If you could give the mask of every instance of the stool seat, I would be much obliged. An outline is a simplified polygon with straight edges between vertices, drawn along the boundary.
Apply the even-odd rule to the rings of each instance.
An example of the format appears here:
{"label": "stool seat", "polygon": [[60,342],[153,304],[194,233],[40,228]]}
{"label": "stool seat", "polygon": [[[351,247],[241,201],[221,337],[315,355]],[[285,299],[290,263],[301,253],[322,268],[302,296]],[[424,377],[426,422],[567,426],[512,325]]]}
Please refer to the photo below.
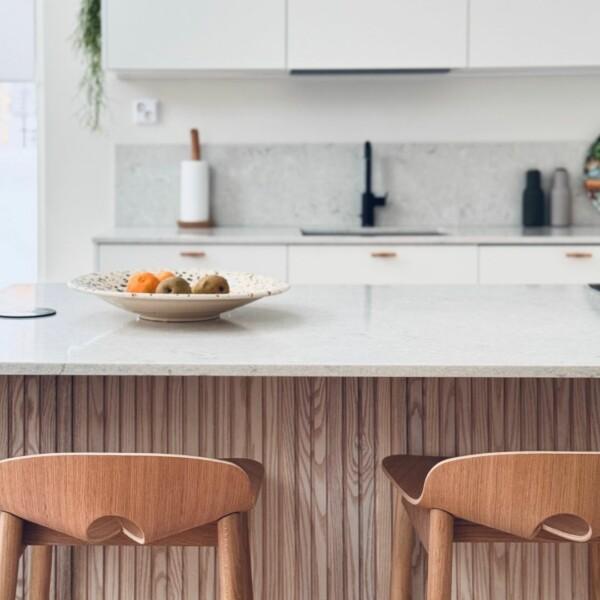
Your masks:
{"label": "stool seat", "polygon": [[[221,596],[222,600],[252,600],[252,590],[247,512],[254,508],[262,483],[264,470],[261,464],[247,459],[221,460],[179,455],[71,453],[23,456],[0,461],[0,600],[15,600],[18,559],[25,544],[40,549],[57,545],[154,545],[217,546]],[[30,600],[48,600],[52,551],[37,550],[32,553],[31,569]]]}
{"label": "stool seat", "polygon": [[597,501],[597,491],[600,487],[600,452],[503,452],[449,458],[398,455],[385,458],[381,467],[393,483],[397,493],[394,516],[393,564],[390,600],[410,600],[411,547],[415,534],[428,552],[427,600],[449,600],[451,595],[453,542],[597,542],[600,538],[600,505]]}

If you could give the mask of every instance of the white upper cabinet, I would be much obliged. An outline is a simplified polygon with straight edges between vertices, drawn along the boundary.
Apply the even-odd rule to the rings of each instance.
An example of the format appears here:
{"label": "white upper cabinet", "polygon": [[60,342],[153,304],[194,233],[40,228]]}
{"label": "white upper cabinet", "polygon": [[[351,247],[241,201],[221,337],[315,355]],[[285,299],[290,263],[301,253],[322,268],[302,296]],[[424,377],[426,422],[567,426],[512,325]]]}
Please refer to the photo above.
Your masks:
{"label": "white upper cabinet", "polygon": [[167,71],[285,70],[285,0],[104,0],[103,28],[104,60],[107,69],[129,71],[144,70]]}
{"label": "white upper cabinet", "polygon": [[600,21],[600,2],[596,0],[470,0],[470,35],[469,66],[476,68],[513,68],[580,67],[600,65],[600,54],[598,50],[598,25]]}
{"label": "white upper cabinet", "polygon": [[288,0],[288,68],[292,70],[374,70],[456,68],[465,67],[467,59],[467,29],[468,13],[467,0]]}

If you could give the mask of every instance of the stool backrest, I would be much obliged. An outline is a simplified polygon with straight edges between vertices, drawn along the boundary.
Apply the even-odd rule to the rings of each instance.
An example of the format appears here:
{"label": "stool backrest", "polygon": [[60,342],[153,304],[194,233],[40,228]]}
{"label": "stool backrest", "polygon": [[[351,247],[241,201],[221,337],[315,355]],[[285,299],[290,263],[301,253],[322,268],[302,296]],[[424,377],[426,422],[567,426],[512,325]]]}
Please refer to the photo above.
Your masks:
{"label": "stool backrest", "polygon": [[452,458],[436,464],[428,473],[418,505],[447,511],[455,516],[529,539],[535,537],[541,528],[570,541],[584,542],[600,535],[600,453],[517,452],[513,453],[495,453]]}
{"label": "stool backrest", "polygon": [[[244,469],[233,462],[184,456],[141,454],[81,454],[73,453],[28,456],[0,461],[0,510],[87,542],[98,543],[123,532],[138,543],[150,543],[217,520],[230,513],[249,511],[255,503],[263,466],[252,461],[243,461]],[[254,470],[259,476],[251,479],[245,470]]]}

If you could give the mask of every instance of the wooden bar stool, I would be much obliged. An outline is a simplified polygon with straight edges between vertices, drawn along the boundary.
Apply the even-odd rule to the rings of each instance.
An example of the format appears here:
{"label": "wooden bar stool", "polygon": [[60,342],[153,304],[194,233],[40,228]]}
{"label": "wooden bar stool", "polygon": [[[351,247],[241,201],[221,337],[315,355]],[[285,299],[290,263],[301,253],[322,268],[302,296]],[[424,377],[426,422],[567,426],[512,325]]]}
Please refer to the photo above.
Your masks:
{"label": "wooden bar stool", "polygon": [[[513,452],[476,455],[453,458],[391,456],[383,460],[383,468],[397,488],[394,518],[393,551],[390,600],[410,600],[411,550],[415,532],[428,553],[427,600],[450,600],[452,579],[452,542],[597,542],[600,535],[600,453]],[[599,590],[593,590],[590,598],[596,598]]]}
{"label": "wooden bar stool", "polygon": [[0,461],[0,600],[15,600],[19,559],[25,546],[33,546],[28,600],[47,600],[49,592],[52,550],[53,545],[118,545],[217,546],[221,596],[222,600],[253,600],[247,513],[255,504],[263,479],[263,466],[256,462],[242,459],[226,461],[184,456],[144,454],[51,454],[22,457]]}

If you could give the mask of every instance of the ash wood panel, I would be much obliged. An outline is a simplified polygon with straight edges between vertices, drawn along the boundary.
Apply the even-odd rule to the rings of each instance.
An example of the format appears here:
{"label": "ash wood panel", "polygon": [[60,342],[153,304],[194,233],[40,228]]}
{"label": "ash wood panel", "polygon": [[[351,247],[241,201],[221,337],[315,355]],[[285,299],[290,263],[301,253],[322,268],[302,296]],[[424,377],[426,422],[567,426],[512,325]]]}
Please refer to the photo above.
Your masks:
{"label": "ash wood panel", "polygon": [[[266,600],[361,600],[385,598],[389,583],[381,578],[391,561],[391,487],[380,478],[380,462],[385,454],[409,453],[467,454],[477,450],[560,449],[600,449],[600,382],[587,380],[353,379],[261,379],[110,377],[0,377],[0,457],[42,452],[79,450],[164,451],[209,456],[248,456],[268,466],[266,484],[251,520],[255,598]],[[57,548],[51,584],[51,598],[86,600],[105,598],[167,600],[206,598],[216,600],[217,572],[213,549],[85,548]],[[475,548],[463,543],[455,548],[453,600],[558,600],[574,598],[588,600],[587,577],[600,572],[597,562],[588,566],[586,551],[568,544],[527,549],[515,544],[496,543]],[[416,543],[412,555],[414,600],[424,598],[425,572],[422,549]],[[23,567],[19,567],[19,598],[24,598]]]}

